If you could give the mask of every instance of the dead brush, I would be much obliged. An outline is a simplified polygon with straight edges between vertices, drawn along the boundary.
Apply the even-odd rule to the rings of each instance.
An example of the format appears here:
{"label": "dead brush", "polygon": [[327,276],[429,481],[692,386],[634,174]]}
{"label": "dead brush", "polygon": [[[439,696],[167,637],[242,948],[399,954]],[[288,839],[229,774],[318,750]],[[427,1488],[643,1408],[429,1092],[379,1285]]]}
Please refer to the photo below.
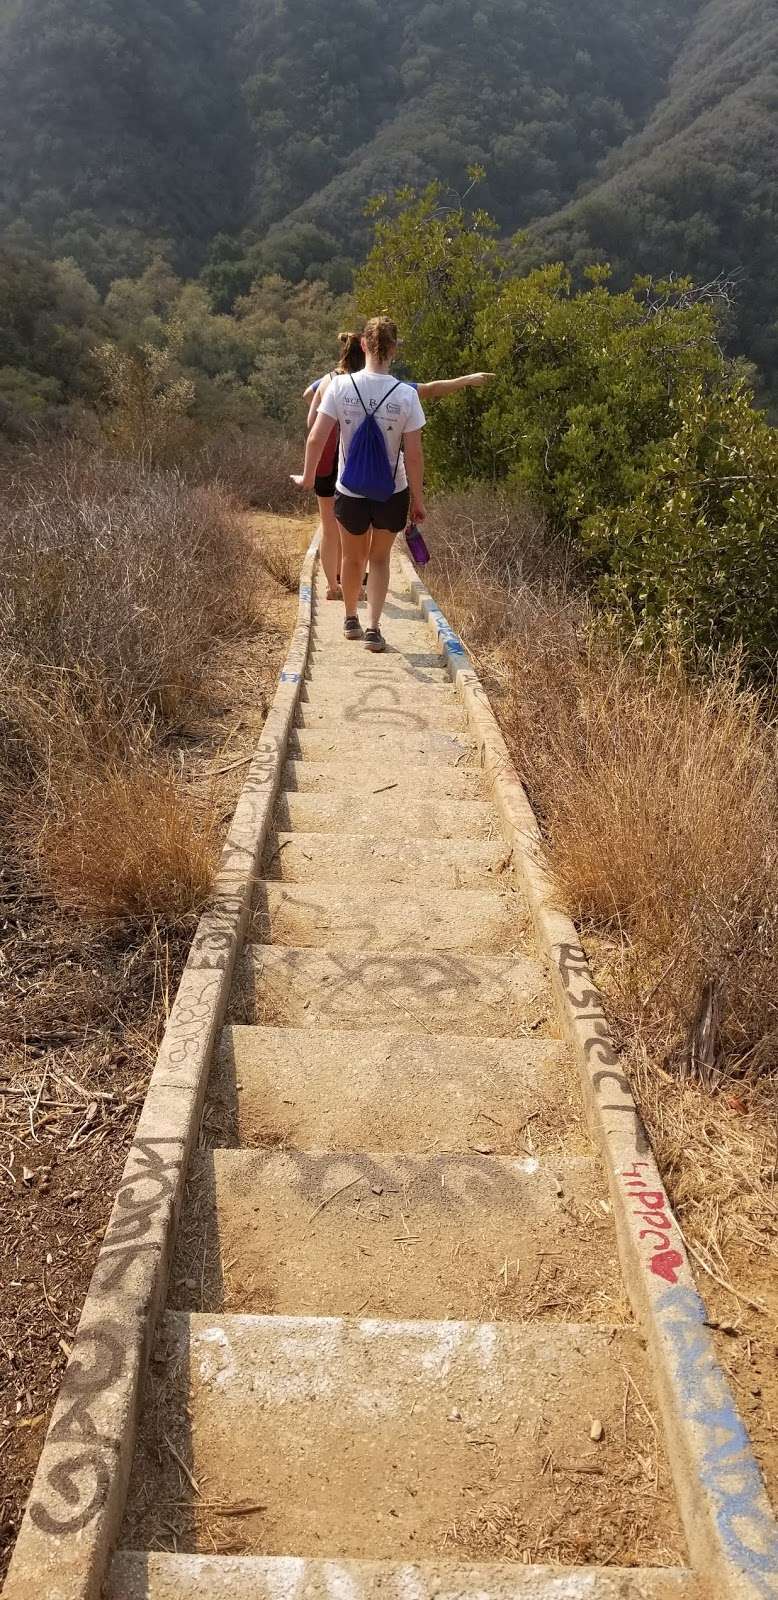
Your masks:
{"label": "dead brush", "polygon": [[571,619],[534,618],[531,650],[519,648],[506,666],[501,712],[512,754],[546,824],[555,875],[574,918],[614,946],[608,961],[608,984],[623,1030],[649,1037],[652,1047],[684,1077],[689,1068],[693,1031],[706,985],[716,997],[716,1042],[704,1065],[712,1086],[722,1072],[758,1074],[773,1064],[778,1036],[778,987],[773,976],[778,952],[778,792],[774,733],[761,717],[761,700],[725,668],[705,686],[689,680],[677,663],[657,664],[636,652],[621,655],[611,640],[571,632]]}
{"label": "dead brush", "polygon": [[173,473],[149,473],[142,466],[67,448],[48,457],[27,459],[0,483],[0,640],[41,671],[81,673],[91,665],[123,718],[128,706],[145,707],[170,718],[203,681],[214,640],[256,627],[259,596],[255,556],[229,502],[215,490],[189,487]]}
{"label": "dead brush", "polygon": [[578,587],[568,554],[556,544],[544,559],[541,531],[528,515],[512,517],[499,497],[487,514],[484,543],[476,538],[480,499],[457,496],[434,513],[446,531],[441,599],[470,647],[488,659],[490,685],[509,747],[547,835],[554,872],[570,913],[600,941],[611,1002],[625,1037],[639,1035],[682,1075],[688,1070],[690,1037],[706,982],[715,985],[719,1037],[714,1073],[756,1074],[774,1065],[778,1043],[778,838],[778,752],[763,698],[740,681],[736,666],[721,664],[706,683],[691,678],[671,655],[661,660],[620,639],[606,618],[593,614]]}
{"label": "dead brush", "polygon": [[280,425],[267,420],[250,431],[235,427],[208,437],[186,464],[187,476],[236,496],[243,504],[259,509],[278,513],[299,511],[305,499],[291,481],[291,474],[300,470],[302,450],[299,440],[288,437]]}
{"label": "dead brush", "polygon": [[91,918],[172,925],[203,905],[211,880],[218,827],[216,800],[195,801],[183,790],[164,754],[164,741],[191,713],[206,691],[215,643],[257,630],[260,587],[255,550],[231,506],[217,490],[187,487],[175,474],[149,472],[141,466],[66,447],[45,457],[18,458],[0,483],[0,766],[14,850],[55,903]]}
{"label": "dead brush", "polygon": [[[510,751],[544,829],[560,899],[579,924],[677,1213],[697,1260],[720,1287],[734,1280],[735,1306],[762,1299],[775,1259],[777,1158],[774,1087],[778,1058],[778,748],[773,706],[741,680],[736,663],[717,663],[707,681],[691,678],[671,655],[660,660],[620,637],[604,615],[593,613],[571,570],[539,563],[531,583],[504,582],[504,554],[495,551],[497,577],[478,549],[471,564],[465,539],[435,585],[440,602],[487,673],[490,693]],[[706,1009],[711,1049],[702,1060],[695,1046]],[[452,520],[445,501],[438,515]]]}
{"label": "dead brush", "polygon": [[287,541],[268,537],[257,543],[257,560],[262,569],[282,588],[288,593],[297,593],[299,581],[300,559],[298,550]]}
{"label": "dead brush", "polygon": [[220,811],[210,800],[194,802],[170,768],[145,750],[125,753],[122,761],[85,760],[69,770],[52,772],[46,796],[20,807],[15,831],[22,850],[30,854],[38,881],[60,909],[73,911],[91,921],[134,925],[141,928],[172,927],[197,918],[211,889],[220,840]]}

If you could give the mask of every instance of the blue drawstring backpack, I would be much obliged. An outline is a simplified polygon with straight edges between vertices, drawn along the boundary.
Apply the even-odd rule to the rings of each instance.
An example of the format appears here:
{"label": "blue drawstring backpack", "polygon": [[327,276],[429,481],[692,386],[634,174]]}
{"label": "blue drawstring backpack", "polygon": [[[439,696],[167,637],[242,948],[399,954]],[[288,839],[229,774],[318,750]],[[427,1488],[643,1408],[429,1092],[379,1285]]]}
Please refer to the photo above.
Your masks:
{"label": "blue drawstring backpack", "polygon": [[365,415],[352,438],[341,480],[343,486],[357,496],[378,501],[387,501],[395,492],[395,483],[400,451],[393,472],[390,464],[385,438],[376,420],[377,412],[401,384],[397,381],[378,403],[372,412],[368,411],[352,375],[351,380]]}

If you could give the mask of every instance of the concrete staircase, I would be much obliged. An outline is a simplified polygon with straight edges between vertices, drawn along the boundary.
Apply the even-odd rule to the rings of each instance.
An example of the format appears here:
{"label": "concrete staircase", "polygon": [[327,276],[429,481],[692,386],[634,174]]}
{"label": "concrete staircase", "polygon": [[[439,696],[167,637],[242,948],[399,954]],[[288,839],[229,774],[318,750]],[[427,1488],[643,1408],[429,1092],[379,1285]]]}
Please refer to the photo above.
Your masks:
{"label": "concrete staircase", "polygon": [[327,604],[318,585],[312,654],[250,936],[212,1079],[201,1150],[193,1163],[166,1315],[153,1360],[123,1542],[112,1567],[111,1600],[348,1600],[478,1596],[480,1600],[700,1600],[700,1582],[684,1567],[684,1550],[643,1347],[621,1286],[607,1189],[583,1125],[578,1091],[502,838],[457,701],[423,621],[397,578],[385,619],[390,651],[379,657],[342,638],[342,607]]}

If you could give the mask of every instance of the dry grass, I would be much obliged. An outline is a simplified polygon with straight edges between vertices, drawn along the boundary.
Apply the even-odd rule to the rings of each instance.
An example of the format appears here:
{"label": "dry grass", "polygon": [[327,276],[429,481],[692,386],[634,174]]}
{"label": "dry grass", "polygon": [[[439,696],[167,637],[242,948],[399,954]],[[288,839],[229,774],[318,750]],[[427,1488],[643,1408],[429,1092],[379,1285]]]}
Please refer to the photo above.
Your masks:
{"label": "dry grass", "polygon": [[287,539],[266,539],[258,551],[258,559],[261,566],[287,593],[297,593],[299,578],[299,555],[293,544]]}
{"label": "dry grass", "polygon": [[194,804],[168,766],[136,755],[101,769],[96,762],[83,766],[69,777],[62,775],[57,788],[57,804],[44,812],[33,855],[39,881],[60,907],[96,919],[121,920],[149,925],[156,918],[169,927],[199,912],[208,897],[220,841],[220,816],[211,803]]}
{"label": "dry grass", "polygon": [[186,469],[211,486],[222,487],[249,506],[278,513],[299,511],[301,506],[307,506],[309,497],[302,496],[291,481],[291,474],[300,471],[302,466],[303,446],[299,438],[290,439],[279,425],[266,421],[261,428],[249,433],[236,428],[208,438]]}
{"label": "dry grass", "polygon": [[179,477],[64,447],[59,454],[18,459],[0,481],[0,777],[5,795],[6,841],[26,871],[59,906],[93,918],[168,926],[199,910],[207,893],[215,856],[218,818],[214,800],[195,803],[175,775],[165,745],[207,702],[209,676],[216,643],[257,630],[263,577],[252,541],[228,499],[215,490],[187,486]]}
{"label": "dry grass", "polygon": [[[471,568],[468,545],[456,545],[465,497],[456,497],[451,513],[447,502],[435,513],[432,536],[445,545],[443,600],[490,682],[511,752],[547,833],[554,872],[571,913],[581,926],[611,944],[608,990],[624,1036],[646,1038],[659,1058],[684,1075],[695,1043],[694,1070],[714,1086],[723,1074],[755,1078],[775,1066],[778,1049],[778,776],[775,729],[765,720],[763,700],[724,666],[705,684],[689,679],[678,662],[649,658],[637,648],[626,651],[604,622],[592,617],[557,549],[543,566],[536,527],[530,524],[531,577],[512,547],[526,536],[520,519],[513,519],[499,553],[496,579]],[[707,1009],[709,1046],[698,1048],[700,1008]],[[495,628],[494,590],[499,594],[500,620]]]}
{"label": "dry grass", "polygon": [[[451,622],[463,636],[488,686],[512,755],[543,826],[562,899],[581,929],[677,1214],[726,1320],[754,1319],[748,1302],[769,1301],[776,1256],[778,1126],[775,1095],[778,1058],[778,750],[770,706],[740,680],[736,667],[720,664],[707,681],[690,680],[678,662],[624,646],[603,617],[594,617],[562,549],[543,554],[542,532],[527,511],[478,495],[447,496],[430,519],[436,592]],[[774,1437],[762,1438],[754,1427],[767,1477],[776,1463]],[[757,1315],[744,1347],[758,1354],[767,1324]],[[766,1406],[767,1380],[760,1371],[752,1407]],[[751,1394],[746,1373],[741,1403]]]}

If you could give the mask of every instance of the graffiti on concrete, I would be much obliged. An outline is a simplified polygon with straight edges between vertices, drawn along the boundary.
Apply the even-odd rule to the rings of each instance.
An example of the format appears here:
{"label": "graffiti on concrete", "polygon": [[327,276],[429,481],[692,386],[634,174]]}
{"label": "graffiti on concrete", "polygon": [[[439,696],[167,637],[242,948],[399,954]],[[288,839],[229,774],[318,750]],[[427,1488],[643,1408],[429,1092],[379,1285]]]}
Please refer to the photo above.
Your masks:
{"label": "graffiti on concrete", "polygon": [[729,1562],[749,1579],[754,1593],[773,1600],[778,1596],[778,1532],[751,1444],[716,1356],[706,1323],[707,1311],[699,1295],[691,1288],[679,1284],[663,1292],[655,1305],[662,1334],[670,1347],[675,1380],[685,1421],[696,1428],[700,1444],[699,1475],[712,1503],[716,1526]]}
{"label": "graffiti on concrete", "polygon": [[645,1174],[650,1170],[648,1161],[640,1161],[620,1173],[632,1205],[632,1217],[643,1226],[638,1229],[639,1241],[651,1240],[650,1271],[672,1284],[677,1283],[678,1271],[684,1264],[684,1254],[672,1244],[674,1221],[670,1213],[668,1198],[662,1189],[650,1189]]}
{"label": "graffiti on concrete", "polygon": [[[631,1120],[637,1154],[645,1155],[649,1149],[648,1138],[626,1076],[618,1071],[619,1056],[613,1045],[599,992],[593,985],[586,955],[581,946],[565,943],[557,945],[559,969],[565,991],[577,1023],[585,1025],[583,1048],[587,1063],[592,1069],[592,1083],[602,1111],[626,1116]],[[613,1089],[609,1090],[609,1101],[602,1098],[604,1084],[614,1084],[621,1098],[615,1100]]]}

